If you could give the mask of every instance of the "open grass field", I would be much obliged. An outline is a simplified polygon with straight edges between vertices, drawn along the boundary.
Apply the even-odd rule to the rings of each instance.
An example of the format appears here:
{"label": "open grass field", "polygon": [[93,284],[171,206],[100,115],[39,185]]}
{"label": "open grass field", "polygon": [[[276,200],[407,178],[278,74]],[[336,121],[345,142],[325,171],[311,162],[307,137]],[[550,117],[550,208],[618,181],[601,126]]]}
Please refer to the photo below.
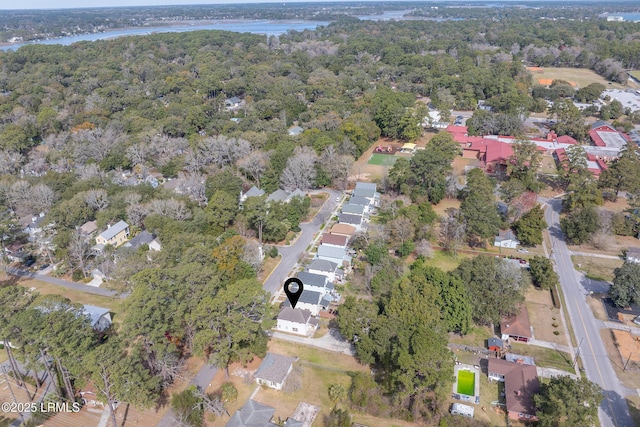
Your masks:
{"label": "open grass field", "polygon": [[549,84],[554,80],[564,80],[574,84],[574,87],[579,88],[584,87],[591,83],[600,83],[604,85],[608,88],[615,88],[620,89],[624,88],[621,84],[610,82],[591,70],[583,68],[557,68],[531,67],[527,69],[532,73],[534,83],[539,84]]}
{"label": "open grass field", "polygon": [[371,165],[393,166],[394,164],[400,157],[394,155],[377,153],[373,153],[367,163]]}
{"label": "open grass field", "polygon": [[640,80],[640,70],[634,70],[629,72],[629,74],[635,78],[635,79]]}
{"label": "open grass field", "polygon": [[35,288],[35,291],[41,294],[55,294],[63,296],[74,302],[98,306],[108,308],[117,313],[120,309],[121,299],[80,292],[33,279],[20,279],[17,284],[28,288]]}
{"label": "open grass field", "polygon": [[[470,329],[466,335],[462,336],[455,334],[449,334],[449,342],[451,343],[477,347],[486,348],[486,340],[495,335],[489,326],[479,326],[474,324]],[[469,364],[476,364],[475,361]]]}
{"label": "open grass field", "polygon": [[614,270],[623,265],[623,259],[611,259],[586,256],[574,256],[571,257],[576,269],[585,273],[587,277],[595,280],[599,280],[611,282],[614,277]]}
{"label": "open grass field", "polygon": [[469,257],[469,256],[463,254],[459,254],[455,257],[447,252],[441,251],[434,251],[433,257],[426,260],[426,264],[429,266],[437,267],[445,271],[450,271],[455,269],[460,263],[463,259]]}

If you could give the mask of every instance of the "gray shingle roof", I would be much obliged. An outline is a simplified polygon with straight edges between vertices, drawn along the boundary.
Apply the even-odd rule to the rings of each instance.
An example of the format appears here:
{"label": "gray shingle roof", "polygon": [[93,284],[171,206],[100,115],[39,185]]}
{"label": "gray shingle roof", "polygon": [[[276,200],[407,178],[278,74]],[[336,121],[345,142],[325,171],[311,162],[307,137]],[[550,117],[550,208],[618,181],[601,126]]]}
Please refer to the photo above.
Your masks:
{"label": "gray shingle roof", "polygon": [[116,235],[130,226],[127,223],[123,221],[119,221],[119,222],[110,227],[106,230],[101,233],[100,236],[104,238],[105,240],[109,240],[116,236]]}
{"label": "gray shingle roof", "polygon": [[311,317],[311,313],[307,310],[297,309],[290,307],[284,306],[281,310],[278,316],[278,319],[297,323],[302,324],[306,324]]}
{"label": "gray shingle roof", "polygon": [[269,422],[275,411],[275,409],[269,406],[262,404],[251,399],[249,399],[244,406],[234,413],[227,423],[225,427],[272,427],[277,426]]}
{"label": "gray shingle roof", "polygon": [[274,201],[284,201],[288,199],[289,193],[281,189],[279,189],[269,195],[267,199],[267,202]]}
{"label": "gray shingle roof", "polygon": [[318,271],[331,272],[335,272],[336,268],[337,268],[337,264],[333,262],[327,260],[315,259],[308,267],[308,269],[313,269]]}
{"label": "gray shingle roof", "polygon": [[90,305],[84,305],[83,310],[84,314],[90,317],[92,327],[95,327],[100,318],[106,314],[107,314],[111,311],[107,308]]}
{"label": "gray shingle roof", "polygon": [[255,185],[244,194],[244,197],[248,198],[251,197],[259,197],[265,194],[264,190],[260,189],[258,189]]}
{"label": "gray shingle roof", "polygon": [[358,197],[372,198],[375,197],[376,192],[375,190],[365,189],[360,189],[356,188],[353,192],[353,196]]}
{"label": "gray shingle roof", "polygon": [[136,249],[145,244],[150,244],[154,239],[156,237],[144,229],[142,232],[138,234],[128,242],[124,246],[124,247]]}
{"label": "gray shingle roof", "polygon": [[358,215],[354,215],[343,213],[339,215],[338,220],[339,223],[342,223],[354,225],[360,225],[362,222],[362,217]]}
{"label": "gray shingle roof", "polygon": [[286,356],[268,352],[254,375],[255,378],[273,382],[281,385],[285,380],[288,374],[292,364],[296,360],[292,357]]}
{"label": "gray shingle roof", "polygon": [[353,196],[348,200],[349,204],[355,205],[366,206],[370,204],[370,200],[368,198],[359,196]]}
{"label": "gray shingle roof", "polygon": [[377,189],[377,185],[374,183],[361,182],[357,182],[355,188],[358,189],[363,189],[372,190],[375,192]]}
{"label": "gray shingle roof", "polygon": [[342,213],[349,214],[359,215],[363,215],[364,214],[365,206],[352,204],[347,204],[342,207]]}
{"label": "gray shingle roof", "polygon": [[327,277],[322,275],[306,272],[300,272],[297,277],[302,281],[303,285],[308,285],[318,287],[325,287],[327,281]]}
{"label": "gray shingle roof", "polygon": [[322,245],[320,245],[317,251],[318,257],[325,257],[341,259],[347,254],[345,248]]}

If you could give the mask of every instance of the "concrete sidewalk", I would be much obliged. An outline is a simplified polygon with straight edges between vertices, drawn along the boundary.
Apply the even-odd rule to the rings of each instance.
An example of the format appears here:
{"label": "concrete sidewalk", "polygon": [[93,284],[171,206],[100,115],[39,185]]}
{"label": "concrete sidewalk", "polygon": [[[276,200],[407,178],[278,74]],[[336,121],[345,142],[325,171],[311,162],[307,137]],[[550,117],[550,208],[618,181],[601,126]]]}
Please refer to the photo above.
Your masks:
{"label": "concrete sidewalk", "polygon": [[338,330],[330,329],[328,333],[322,337],[317,339],[311,338],[300,337],[279,332],[274,332],[273,337],[274,338],[280,339],[285,341],[294,342],[319,348],[329,351],[354,356],[355,354],[355,350],[351,344],[339,335]]}

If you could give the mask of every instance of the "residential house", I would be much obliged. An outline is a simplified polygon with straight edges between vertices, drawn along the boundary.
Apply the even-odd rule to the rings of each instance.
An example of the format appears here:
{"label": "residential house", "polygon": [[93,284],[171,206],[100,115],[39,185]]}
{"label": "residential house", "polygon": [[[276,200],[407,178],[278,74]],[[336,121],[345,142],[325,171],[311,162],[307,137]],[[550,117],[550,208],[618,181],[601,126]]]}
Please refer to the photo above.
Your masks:
{"label": "residential house", "polygon": [[145,230],[143,230],[130,240],[122,245],[122,247],[131,249],[136,250],[141,246],[146,244],[148,246],[155,240],[155,236]]}
{"label": "residential house", "polygon": [[380,195],[377,191],[377,187],[375,183],[357,182],[355,188],[352,193],[352,196],[357,197],[363,197],[367,198],[370,202],[372,206],[379,206],[379,201]]}
{"label": "residential house", "polygon": [[356,232],[356,228],[348,224],[338,223],[334,224],[330,230],[330,234],[339,235],[343,235],[347,237],[347,238],[351,238]]}
{"label": "residential house", "polygon": [[343,271],[338,268],[338,264],[330,261],[319,259],[315,259],[310,263],[306,270],[310,273],[326,276],[330,282],[335,282],[336,280],[340,280],[343,276]]}
{"label": "residential house", "polygon": [[288,129],[288,135],[291,136],[297,136],[303,133],[304,131],[304,129],[302,127],[298,126],[294,126]]}
{"label": "residential house", "polygon": [[255,401],[250,398],[241,408],[236,411],[226,424],[225,427],[277,427],[278,425],[270,422],[276,409]]}
{"label": "residential house", "polygon": [[128,239],[130,232],[129,225],[123,221],[119,221],[119,222],[109,227],[99,235],[96,238],[96,243],[99,245],[104,245],[111,244],[109,245],[119,246],[123,244]]}
{"label": "residential house", "polygon": [[372,204],[371,200],[365,197],[359,196],[353,196],[348,199],[348,204],[353,205],[363,206],[364,208],[364,212],[367,213],[372,209]]}
{"label": "residential house", "polygon": [[161,251],[162,247],[160,240],[156,237],[149,243],[149,249],[155,251]]}
{"label": "residential house", "polygon": [[626,259],[628,262],[639,263],[640,263],[640,248],[638,247],[632,247],[627,250],[626,255]]}
{"label": "residential house", "polygon": [[240,204],[244,203],[248,198],[253,197],[259,197],[265,194],[265,191],[256,187],[257,186],[252,186],[247,192],[243,193],[240,194]]}
{"label": "residential house", "polygon": [[338,217],[338,222],[342,224],[345,224],[353,226],[356,230],[356,231],[360,231],[362,227],[363,219],[363,217],[358,215],[354,215],[343,213],[341,213]]}
{"label": "residential house", "polygon": [[274,353],[268,352],[254,375],[254,378],[259,385],[263,385],[277,390],[281,390],[286,380],[293,368],[293,364],[296,359],[292,357],[281,355]]}
{"label": "residential house", "polygon": [[344,248],[347,246],[347,242],[348,240],[347,236],[329,233],[326,233],[322,235],[321,241],[321,245],[332,246]]}
{"label": "residential house", "polygon": [[297,277],[303,284],[305,290],[307,290],[322,293],[323,295],[331,293],[334,289],[334,285],[328,279],[325,275],[321,275],[303,271],[298,273]]}
{"label": "residential house", "polygon": [[271,201],[288,203],[295,197],[299,197],[303,198],[307,195],[305,193],[298,189],[293,190],[295,191],[289,192],[279,189],[269,195],[266,200],[268,202],[273,202]]}
{"label": "residential house", "polygon": [[97,221],[93,220],[94,221],[90,221],[86,222],[79,227],[79,231],[82,235],[86,236],[90,236],[97,231]]}
{"label": "residential house", "polygon": [[15,262],[21,262],[27,257],[27,253],[25,251],[25,245],[23,242],[15,241],[5,247],[5,251],[6,255],[10,261]]}
{"label": "residential house", "polygon": [[539,384],[536,367],[532,365],[521,364],[498,359],[489,358],[488,363],[488,376],[490,380],[504,382],[505,386],[505,392],[506,408],[510,419],[525,421],[533,421],[537,419],[535,405],[532,397],[539,392]]}
{"label": "residential house", "polygon": [[239,98],[234,96],[225,100],[224,105],[225,105],[225,109],[230,110],[236,110],[242,107],[243,103],[243,101]]}
{"label": "residential house", "polygon": [[341,210],[342,214],[347,214],[361,216],[365,215],[365,211],[366,207],[365,206],[352,204],[348,204],[344,205]]}
{"label": "residential house", "polygon": [[528,311],[525,305],[523,303],[517,307],[516,306],[517,314],[505,317],[501,320],[500,327],[503,340],[512,339],[516,341],[528,342],[532,337]]}
{"label": "residential house", "polygon": [[83,310],[84,314],[89,317],[91,321],[91,325],[94,330],[101,332],[107,329],[111,326],[112,322],[109,309],[101,307],[90,305],[84,305]]}
{"label": "residential house", "polygon": [[279,331],[286,332],[298,335],[310,337],[314,334],[318,326],[318,321],[312,316],[310,311],[297,308],[287,307],[283,307],[278,315],[277,320],[276,329]]}
{"label": "residential house", "polygon": [[34,241],[37,234],[41,233],[45,225],[44,220],[45,214],[42,212],[37,215],[34,215],[30,217],[27,217],[27,222],[23,219],[19,222],[24,225],[24,231],[28,236],[28,241]]}
{"label": "residential house", "polygon": [[[298,300],[296,304],[296,309],[306,310],[310,312],[312,316],[317,316],[322,308],[325,310],[329,307],[331,301],[325,298],[324,294],[319,292],[304,289]],[[291,307],[290,301],[288,299],[283,303],[283,307]]]}
{"label": "residential house", "polygon": [[316,257],[319,259],[334,262],[340,266],[349,265],[351,264],[351,257],[347,255],[347,252],[345,248],[334,247],[330,246],[320,245],[317,250]]}
{"label": "residential house", "polygon": [[515,249],[520,243],[517,239],[513,231],[509,229],[510,230],[500,230],[498,235],[494,238],[494,246],[498,247]]}

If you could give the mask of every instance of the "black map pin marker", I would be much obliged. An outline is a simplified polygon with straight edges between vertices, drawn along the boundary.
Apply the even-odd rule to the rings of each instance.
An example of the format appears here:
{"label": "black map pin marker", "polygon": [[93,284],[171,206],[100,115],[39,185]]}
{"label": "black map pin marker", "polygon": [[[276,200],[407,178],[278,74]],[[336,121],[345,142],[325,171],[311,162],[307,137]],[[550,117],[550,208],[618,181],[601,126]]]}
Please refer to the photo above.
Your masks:
{"label": "black map pin marker", "polygon": [[[290,278],[285,281],[284,288],[285,293],[291,305],[294,309],[303,291],[303,285],[301,281],[297,278]],[[297,286],[297,290],[291,290],[292,283]]]}

